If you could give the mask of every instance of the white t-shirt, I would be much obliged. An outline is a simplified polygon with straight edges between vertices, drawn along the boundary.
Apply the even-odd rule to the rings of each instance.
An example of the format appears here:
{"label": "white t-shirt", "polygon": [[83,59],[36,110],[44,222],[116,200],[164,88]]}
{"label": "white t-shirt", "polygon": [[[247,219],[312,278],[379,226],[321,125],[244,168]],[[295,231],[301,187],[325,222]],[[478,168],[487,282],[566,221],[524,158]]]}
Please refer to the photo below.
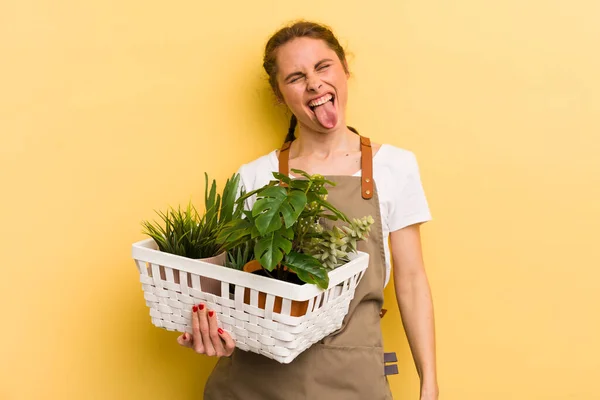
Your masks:
{"label": "white t-shirt", "polygon": [[[389,233],[417,223],[421,223],[431,220],[431,216],[420,178],[419,168],[415,155],[410,151],[387,144],[383,144],[373,158],[373,176],[379,196],[386,263],[386,273],[385,286],[388,282],[390,277],[390,250],[388,241]],[[276,149],[270,153],[240,167],[238,171],[243,189],[249,192],[265,185],[275,179],[271,173],[279,170]],[[250,209],[255,202],[255,195],[245,204]],[[360,176],[359,170],[354,176]]]}

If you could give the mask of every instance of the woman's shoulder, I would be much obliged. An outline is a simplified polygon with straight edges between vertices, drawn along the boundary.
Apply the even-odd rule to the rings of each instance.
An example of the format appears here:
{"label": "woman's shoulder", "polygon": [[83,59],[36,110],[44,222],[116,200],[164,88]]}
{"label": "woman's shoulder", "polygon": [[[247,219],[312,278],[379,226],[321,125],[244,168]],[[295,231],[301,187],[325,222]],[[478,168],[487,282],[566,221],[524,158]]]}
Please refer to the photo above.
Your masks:
{"label": "woman's shoulder", "polygon": [[274,150],[266,154],[240,166],[237,172],[240,176],[242,183],[247,190],[252,190],[257,187],[267,184],[270,180],[274,179],[273,172],[278,170],[278,164],[275,150]]}
{"label": "woman's shoulder", "polygon": [[416,155],[410,150],[389,144],[378,144],[374,143],[373,148],[375,153],[374,160],[374,168],[379,167],[394,170],[405,170],[413,168],[417,164]]}
{"label": "woman's shoulder", "polygon": [[241,165],[240,168],[246,171],[257,171],[265,169],[268,169],[273,166],[273,160],[277,158],[276,153],[275,155],[275,150],[272,151],[253,160]]}

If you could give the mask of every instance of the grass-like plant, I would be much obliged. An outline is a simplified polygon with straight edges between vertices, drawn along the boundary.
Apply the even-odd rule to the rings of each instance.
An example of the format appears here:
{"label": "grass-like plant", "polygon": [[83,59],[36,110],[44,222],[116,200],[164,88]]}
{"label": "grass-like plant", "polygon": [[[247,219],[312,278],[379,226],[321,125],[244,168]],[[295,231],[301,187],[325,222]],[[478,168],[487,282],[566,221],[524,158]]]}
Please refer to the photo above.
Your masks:
{"label": "grass-like plant", "polygon": [[226,267],[238,270],[242,270],[245,264],[254,259],[254,242],[251,240],[236,247],[227,252],[227,257],[225,265]]}
{"label": "grass-like plant", "polygon": [[213,257],[225,251],[224,246],[216,242],[217,236],[224,226],[233,220],[241,218],[242,208],[236,201],[239,183],[239,175],[235,174],[226,181],[222,195],[217,192],[216,181],[213,180],[209,191],[208,182],[208,176],[205,172],[205,211],[201,216],[190,201],[185,209],[169,207],[166,212],[156,211],[160,218],[160,222],[152,221],[142,221],[143,233],[154,239],[161,251],[195,259]]}

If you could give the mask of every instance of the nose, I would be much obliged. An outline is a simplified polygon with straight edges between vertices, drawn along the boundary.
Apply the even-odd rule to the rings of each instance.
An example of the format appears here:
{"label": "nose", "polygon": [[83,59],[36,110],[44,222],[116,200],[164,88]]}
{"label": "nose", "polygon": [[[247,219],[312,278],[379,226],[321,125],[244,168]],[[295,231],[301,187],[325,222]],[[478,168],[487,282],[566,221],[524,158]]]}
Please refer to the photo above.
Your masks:
{"label": "nose", "polygon": [[312,75],[308,76],[307,83],[307,91],[312,92],[316,92],[322,87],[322,83],[318,77],[319,76]]}

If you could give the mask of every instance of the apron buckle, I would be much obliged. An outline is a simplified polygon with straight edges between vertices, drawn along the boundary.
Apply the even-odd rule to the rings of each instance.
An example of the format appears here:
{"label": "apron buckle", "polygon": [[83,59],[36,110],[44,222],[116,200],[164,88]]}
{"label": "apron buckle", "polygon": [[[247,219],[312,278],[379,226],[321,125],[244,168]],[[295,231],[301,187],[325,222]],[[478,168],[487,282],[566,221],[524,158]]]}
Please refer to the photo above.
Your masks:
{"label": "apron buckle", "polygon": [[391,352],[387,353],[384,353],[384,364],[388,364],[389,365],[384,365],[384,376],[399,374],[398,368],[397,364],[389,364],[391,363],[395,363],[399,360],[397,360],[397,356],[395,352]]}

